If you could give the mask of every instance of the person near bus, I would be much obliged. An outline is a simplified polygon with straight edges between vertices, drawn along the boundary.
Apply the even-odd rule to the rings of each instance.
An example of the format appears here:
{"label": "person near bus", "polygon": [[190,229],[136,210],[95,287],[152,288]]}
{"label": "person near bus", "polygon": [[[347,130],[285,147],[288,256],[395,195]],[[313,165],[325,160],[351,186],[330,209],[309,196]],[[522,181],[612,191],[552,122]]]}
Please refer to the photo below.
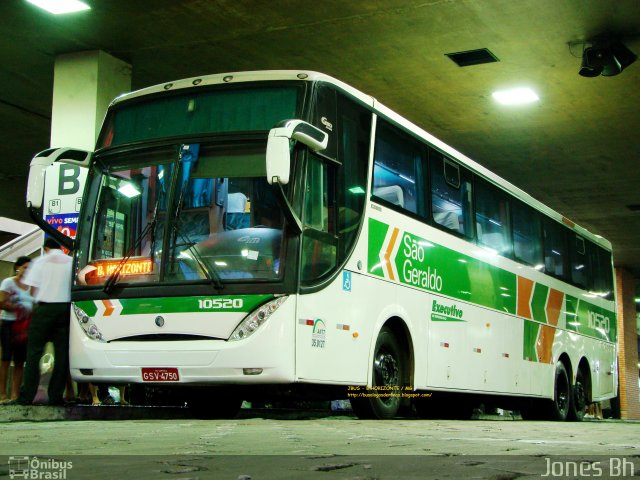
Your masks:
{"label": "person near bus", "polygon": [[24,373],[24,381],[18,398],[15,403],[25,405],[32,404],[38,388],[40,378],[39,363],[46,343],[50,341],[54,344],[54,366],[48,387],[48,405],[64,405],[63,399],[69,367],[68,353],[69,349],[70,294],[72,267],[72,258],[66,255],[55,240],[47,238],[44,243],[44,254],[33,262],[22,282],[30,286],[36,302],[27,343],[27,355]]}
{"label": "person near bus", "polygon": [[[20,316],[20,321],[27,321],[33,307],[33,299],[31,295],[29,286],[23,283],[23,278],[31,260],[28,256],[20,256],[14,264],[14,276],[4,279],[0,285],[0,307],[2,311],[0,316],[1,324],[0,330],[2,354],[2,361],[0,367],[0,402],[17,399],[23,376],[23,369],[26,358],[26,341],[15,330],[16,319]],[[9,369],[13,360],[14,366],[9,397],[7,397],[6,387]]]}

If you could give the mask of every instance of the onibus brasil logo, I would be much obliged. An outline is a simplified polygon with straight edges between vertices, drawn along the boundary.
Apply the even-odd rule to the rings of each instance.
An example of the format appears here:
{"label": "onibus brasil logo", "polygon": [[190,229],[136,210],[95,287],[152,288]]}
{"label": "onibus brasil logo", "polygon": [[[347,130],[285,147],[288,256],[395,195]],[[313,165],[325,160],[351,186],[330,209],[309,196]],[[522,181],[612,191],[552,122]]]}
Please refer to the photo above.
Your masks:
{"label": "onibus brasil logo", "polygon": [[10,456],[8,459],[9,475],[10,479],[56,480],[64,480],[68,478],[67,471],[73,468],[72,461],[57,460],[50,458],[43,458],[24,456]]}

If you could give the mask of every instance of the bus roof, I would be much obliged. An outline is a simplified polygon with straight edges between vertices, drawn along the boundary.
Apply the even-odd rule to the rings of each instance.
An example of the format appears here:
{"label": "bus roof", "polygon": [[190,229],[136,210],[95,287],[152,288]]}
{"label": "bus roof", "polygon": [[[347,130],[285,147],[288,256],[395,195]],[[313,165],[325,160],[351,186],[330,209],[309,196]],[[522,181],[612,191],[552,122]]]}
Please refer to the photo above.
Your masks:
{"label": "bus roof", "polygon": [[539,211],[572,229],[579,234],[611,251],[611,243],[599,235],[595,235],[562,215],[509,182],[427,132],[423,129],[400,115],[372,97],[337,79],[328,75],[313,71],[299,70],[266,70],[262,71],[232,72],[187,78],[148,87],[118,96],[111,102],[110,107],[124,101],[152,94],[181,89],[233,83],[264,81],[291,80],[316,82],[320,81],[332,84],[367,105],[375,112],[387,118],[412,134],[424,140],[443,153],[458,161],[489,181]]}

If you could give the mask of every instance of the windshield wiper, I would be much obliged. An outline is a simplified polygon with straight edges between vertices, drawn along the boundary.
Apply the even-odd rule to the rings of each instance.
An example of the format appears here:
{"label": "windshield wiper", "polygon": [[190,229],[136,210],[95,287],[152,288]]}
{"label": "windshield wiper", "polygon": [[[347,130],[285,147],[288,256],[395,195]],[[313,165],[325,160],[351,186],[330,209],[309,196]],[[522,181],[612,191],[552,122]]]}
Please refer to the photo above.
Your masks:
{"label": "windshield wiper", "polygon": [[150,231],[152,236],[150,258],[153,266],[155,254],[155,231],[156,229],[159,205],[161,195],[159,194],[154,207],[154,211],[152,219],[141,232],[130,249],[128,250],[126,254],[119,263],[114,271],[105,282],[103,289],[104,293],[110,293],[119,281],[120,274],[124,266],[134,253],[141,243]]}
{"label": "windshield wiper", "polygon": [[[175,231],[182,241],[187,247],[188,251],[192,253],[194,259],[200,268],[204,273],[208,281],[218,290],[222,290],[224,286],[217,271],[205,260],[195,246],[195,242],[190,239],[187,234],[178,231],[178,227],[177,220],[174,226]],[[174,240],[174,245],[177,246],[177,245]],[[175,246],[174,248],[174,254],[175,252]]]}
{"label": "windshield wiper", "polygon": [[172,273],[175,267],[177,243],[177,237],[180,236],[181,241],[186,245],[188,249],[192,254],[194,259],[200,268],[204,273],[208,281],[218,290],[222,290],[224,286],[217,272],[213,268],[209,269],[210,265],[203,258],[196,248],[194,248],[195,243],[186,234],[178,229],[181,223],[180,216],[183,205],[184,193],[187,188],[187,182],[185,181],[181,189],[176,210],[174,217],[172,231],[173,229],[173,249],[171,257],[171,263],[170,270]]}

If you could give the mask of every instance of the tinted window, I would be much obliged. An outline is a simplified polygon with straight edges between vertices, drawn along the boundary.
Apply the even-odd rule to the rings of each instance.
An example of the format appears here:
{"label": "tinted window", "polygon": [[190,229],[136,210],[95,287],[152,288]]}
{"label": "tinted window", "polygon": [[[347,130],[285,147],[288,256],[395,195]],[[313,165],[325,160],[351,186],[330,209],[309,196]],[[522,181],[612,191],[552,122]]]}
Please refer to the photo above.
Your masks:
{"label": "tinted window", "polygon": [[376,197],[410,212],[424,216],[424,194],[422,186],[423,168],[422,170],[423,161],[422,148],[419,142],[379,119],[377,128],[374,159],[373,186],[372,194]]}
{"label": "tinted window", "polygon": [[509,211],[509,205],[506,194],[494,186],[482,180],[478,179],[475,190],[476,200],[476,231],[478,244],[491,248],[501,255],[509,257],[511,254],[511,245]]}
{"label": "tinted window", "polygon": [[567,258],[565,235],[565,230],[562,225],[549,219],[545,219],[543,223],[544,260],[545,267],[543,271],[556,277],[561,278],[565,276],[565,262]]}
{"label": "tinted window", "polygon": [[540,214],[531,208],[518,201],[512,200],[511,204],[512,210],[514,256],[516,260],[541,269],[543,268],[543,261],[541,235],[541,223]]}
{"label": "tinted window", "polygon": [[429,157],[431,166],[431,178],[432,212],[433,219],[436,224],[454,233],[461,234],[469,238],[473,237],[473,228],[471,220],[471,206],[472,192],[471,175],[467,170],[436,152],[432,150]]}
{"label": "tinted window", "polygon": [[586,288],[588,285],[587,280],[590,274],[590,262],[587,256],[585,243],[585,239],[582,237],[571,232],[569,235],[570,240],[569,245],[570,249],[569,249],[571,265],[571,283],[582,288]]}

